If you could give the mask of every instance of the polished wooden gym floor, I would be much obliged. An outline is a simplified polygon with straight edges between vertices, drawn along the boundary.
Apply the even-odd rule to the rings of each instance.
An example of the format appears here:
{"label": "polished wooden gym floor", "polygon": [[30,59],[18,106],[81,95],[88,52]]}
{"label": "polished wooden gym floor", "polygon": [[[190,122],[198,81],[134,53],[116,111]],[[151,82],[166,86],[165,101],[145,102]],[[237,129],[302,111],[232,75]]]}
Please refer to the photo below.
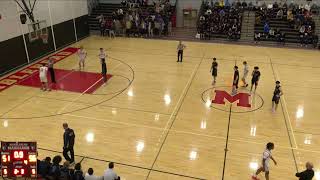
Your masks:
{"label": "polished wooden gym floor", "polygon": [[[77,163],[81,160],[84,172],[90,167],[94,168],[96,175],[102,175],[109,161],[116,162],[115,170],[124,180],[173,180],[201,179],[216,180],[222,179],[231,180],[244,180],[249,179],[261,161],[262,153],[267,142],[275,142],[273,156],[279,162],[276,167],[271,161],[270,176],[272,180],[294,180],[296,171],[304,170],[305,162],[310,161],[314,163],[317,178],[320,179],[320,128],[319,124],[320,78],[319,51],[207,43],[183,42],[187,47],[184,53],[183,63],[176,63],[176,51],[177,41],[119,38],[111,39],[92,36],[70,46],[75,47],[83,45],[88,53],[85,72],[101,72],[98,56],[100,46],[105,48],[109,57],[107,61],[108,72],[114,76],[104,85],[91,94],[60,91],[42,92],[37,88],[15,85],[0,93],[0,109],[1,117],[0,136],[2,141],[37,141],[39,148],[39,158],[60,154],[62,147],[63,122],[67,122],[76,134],[75,154]],[[258,98],[251,111],[236,106],[236,103],[223,105],[210,105],[210,95],[215,87],[229,91],[233,73],[233,65],[238,64],[241,75],[244,59],[248,62],[251,72],[254,66],[259,66],[262,75],[256,94]],[[276,80],[280,80],[284,92],[277,112],[271,113],[271,100]],[[76,54],[56,63],[55,68],[70,70],[79,68]],[[214,88],[211,84],[212,80],[210,68],[214,56],[219,64],[217,84]],[[265,179],[262,173],[259,178]]]}

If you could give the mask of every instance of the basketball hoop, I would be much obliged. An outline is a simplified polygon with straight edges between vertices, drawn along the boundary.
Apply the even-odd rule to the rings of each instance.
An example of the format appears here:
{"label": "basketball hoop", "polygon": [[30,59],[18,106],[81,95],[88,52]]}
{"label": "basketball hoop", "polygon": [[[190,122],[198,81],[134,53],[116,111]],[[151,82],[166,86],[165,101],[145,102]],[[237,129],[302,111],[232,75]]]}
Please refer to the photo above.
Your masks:
{"label": "basketball hoop", "polygon": [[48,44],[48,34],[41,34],[40,37],[42,40],[44,44]]}
{"label": "basketball hoop", "polygon": [[38,20],[34,23],[32,23],[28,24],[29,36],[29,41],[32,42],[36,40],[41,38],[44,44],[46,44],[48,41],[48,32],[46,20],[42,20],[40,21]]}

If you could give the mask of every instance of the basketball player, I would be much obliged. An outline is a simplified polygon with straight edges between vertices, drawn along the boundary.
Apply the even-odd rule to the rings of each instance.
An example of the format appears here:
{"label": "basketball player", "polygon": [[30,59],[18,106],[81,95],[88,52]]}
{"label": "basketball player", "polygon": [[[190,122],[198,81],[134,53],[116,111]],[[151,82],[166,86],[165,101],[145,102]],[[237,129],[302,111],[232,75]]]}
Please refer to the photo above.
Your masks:
{"label": "basketball player", "polygon": [[86,55],[87,57],[87,53],[84,49],[83,46],[80,46],[80,48],[77,53],[79,58],[79,70],[81,70],[81,66],[84,70]]}
{"label": "basketball player", "polygon": [[49,72],[51,77],[51,81],[52,83],[56,83],[55,76],[54,67],[53,69],[54,61],[52,58],[49,58],[48,62],[48,66],[47,64]]}
{"label": "basketball player", "polygon": [[249,68],[246,61],[243,62],[244,67],[242,80],[243,84],[242,88],[243,87],[247,87],[248,85],[246,81],[246,79],[248,75],[249,71]]}
{"label": "basketball player", "polygon": [[259,67],[257,66],[255,66],[253,71],[252,74],[251,86],[250,93],[252,90],[254,84],[255,86],[255,91],[256,91],[258,84],[261,74],[259,70]]}
{"label": "basketball player", "polygon": [[[183,44],[182,43],[180,40],[179,43],[177,47],[178,54],[178,58],[177,62],[182,62],[183,58],[183,50],[187,47]],[[180,56],[180,61],[179,59]]]}
{"label": "basketball player", "polygon": [[46,91],[46,90],[50,91],[49,87],[48,86],[48,82],[47,77],[48,67],[46,67],[43,63],[39,69],[39,76],[41,84],[41,90]]}
{"label": "basketball player", "polygon": [[210,72],[212,72],[213,80],[212,84],[213,86],[216,82],[217,72],[218,63],[216,62],[216,58],[213,58],[212,66],[211,67]]}
{"label": "basketball player", "polygon": [[238,66],[234,66],[234,71],[233,84],[232,93],[234,96],[237,92],[239,79],[239,75]]}
{"label": "basketball player", "polygon": [[101,67],[102,71],[101,72],[103,77],[103,81],[106,82],[107,80],[107,75],[106,77],[107,73],[106,58],[107,56],[103,48],[100,48],[99,59],[100,57]]}
{"label": "basketball player", "polygon": [[275,89],[273,94],[272,103],[272,112],[275,112],[278,106],[280,100],[280,96],[284,95],[283,94],[283,92],[280,85],[280,81],[276,81],[276,84]]}
{"label": "basketball player", "polygon": [[107,78],[107,69],[105,59],[102,59],[101,62],[102,68],[102,72],[103,80],[106,84]]}
{"label": "basketball player", "polygon": [[269,180],[269,163],[270,159],[275,163],[273,164],[277,165],[277,163],[273,157],[272,156],[271,152],[274,148],[274,144],[272,142],[268,142],[266,146],[266,150],[263,152],[262,167],[260,167],[252,177],[253,180],[259,180],[259,178],[257,178],[257,175],[262,172],[265,172],[265,176],[266,180]]}

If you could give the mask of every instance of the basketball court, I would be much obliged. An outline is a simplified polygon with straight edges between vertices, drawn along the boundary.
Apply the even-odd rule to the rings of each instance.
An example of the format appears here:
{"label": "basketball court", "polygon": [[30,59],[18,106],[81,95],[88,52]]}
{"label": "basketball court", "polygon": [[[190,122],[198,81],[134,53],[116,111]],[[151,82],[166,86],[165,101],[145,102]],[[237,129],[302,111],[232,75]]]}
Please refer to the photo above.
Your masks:
{"label": "basketball court", "polygon": [[[110,161],[115,162],[115,170],[124,180],[137,180],[148,179],[156,180],[173,179],[177,180],[198,179],[211,179],[242,180],[249,179],[259,165],[266,143],[275,142],[273,154],[278,163],[277,167],[271,163],[270,177],[274,180],[294,180],[296,171],[304,170],[304,162],[311,161],[315,164],[316,179],[320,179],[320,148],[317,104],[320,100],[319,51],[274,48],[221,44],[190,42],[184,42],[186,46],[183,63],[176,63],[176,41],[124,38],[107,39],[96,36],[91,36],[67,48],[79,48],[82,44],[88,53],[85,69],[79,73],[77,56],[74,52],[56,61],[55,67],[57,71],[57,85],[51,92],[42,92],[38,86],[36,69],[25,76],[11,77],[14,73],[3,79],[15,79],[10,86],[0,92],[0,108],[1,118],[0,135],[2,141],[37,141],[39,149],[39,158],[61,154],[63,143],[62,136],[63,132],[62,123],[66,121],[76,134],[75,152],[77,162],[81,162],[84,172],[91,166],[97,175],[101,175]],[[237,102],[221,104],[212,103],[216,91],[231,92],[234,64],[238,65],[242,75],[244,59],[248,62],[251,72],[254,66],[259,66],[262,75],[257,91],[250,96],[250,107],[239,106]],[[107,62],[109,79],[105,85],[101,82],[99,54],[99,47],[105,48],[108,55]],[[284,92],[277,112],[271,113],[271,101],[276,80],[280,80]],[[218,66],[217,85],[211,86],[212,79],[210,71],[213,56],[217,58]],[[248,89],[240,88],[239,92],[248,93]],[[265,179],[261,173],[260,178]]]}

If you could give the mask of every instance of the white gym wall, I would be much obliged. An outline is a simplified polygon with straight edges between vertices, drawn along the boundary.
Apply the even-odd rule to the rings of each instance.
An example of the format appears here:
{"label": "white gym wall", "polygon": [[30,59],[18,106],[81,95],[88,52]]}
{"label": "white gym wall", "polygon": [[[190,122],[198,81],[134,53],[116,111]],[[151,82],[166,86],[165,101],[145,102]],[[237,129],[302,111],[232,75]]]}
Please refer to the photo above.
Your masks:
{"label": "white gym wall", "polygon": [[[49,26],[61,23],[65,21],[79,17],[88,14],[87,0],[37,0],[33,13],[36,20],[47,20],[47,26]],[[21,9],[14,0],[0,0],[0,13],[2,17],[0,21],[0,42],[6,40],[28,33],[28,28],[27,23],[30,23],[29,18],[25,25],[21,25],[20,19],[20,15]],[[51,11],[51,20],[50,17],[50,13]],[[50,23],[52,18],[52,24]]]}

